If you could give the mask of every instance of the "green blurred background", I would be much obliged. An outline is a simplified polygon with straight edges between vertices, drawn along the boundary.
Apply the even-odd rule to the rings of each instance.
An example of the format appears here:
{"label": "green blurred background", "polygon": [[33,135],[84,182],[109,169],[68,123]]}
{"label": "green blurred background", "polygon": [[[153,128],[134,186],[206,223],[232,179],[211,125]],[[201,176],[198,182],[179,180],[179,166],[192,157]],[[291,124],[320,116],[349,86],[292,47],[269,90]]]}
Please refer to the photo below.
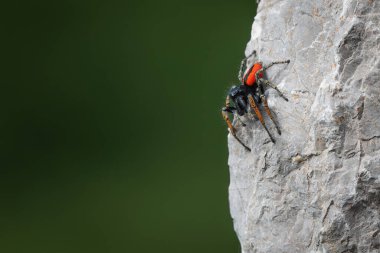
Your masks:
{"label": "green blurred background", "polygon": [[239,65],[249,38],[256,7],[253,0],[218,1],[214,0],[155,1],[151,0],[127,1],[35,1],[6,1],[1,7],[1,46],[2,50],[0,118],[0,252],[8,253],[151,252],[210,252],[226,253],[239,252],[240,248],[229,213],[228,198],[229,173],[227,164],[226,127],[220,115],[228,87],[235,82]]}

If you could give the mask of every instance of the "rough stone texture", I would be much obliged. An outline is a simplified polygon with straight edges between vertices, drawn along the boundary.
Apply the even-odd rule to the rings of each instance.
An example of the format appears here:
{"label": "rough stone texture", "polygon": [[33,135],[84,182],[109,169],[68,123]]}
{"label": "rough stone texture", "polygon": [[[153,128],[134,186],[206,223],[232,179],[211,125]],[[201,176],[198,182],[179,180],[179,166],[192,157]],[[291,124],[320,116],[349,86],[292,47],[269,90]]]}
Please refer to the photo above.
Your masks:
{"label": "rough stone texture", "polygon": [[263,252],[273,253],[288,252],[341,252],[380,253],[380,247],[380,0],[302,0],[261,0],[252,29],[252,36],[246,50],[246,56],[255,48],[261,60],[266,63],[276,60],[291,59],[289,66],[278,65],[268,70],[267,75],[290,100],[285,102],[272,88],[267,90],[269,105],[276,117],[282,130],[282,135],[278,136],[272,123],[266,118],[267,123],[277,142],[272,144],[259,122],[247,116],[248,126],[244,128],[237,121],[238,134],[253,150],[249,154],[230,134],[228,140],[229,145],[230,187],[230,206],[235,228],[244,253]]}

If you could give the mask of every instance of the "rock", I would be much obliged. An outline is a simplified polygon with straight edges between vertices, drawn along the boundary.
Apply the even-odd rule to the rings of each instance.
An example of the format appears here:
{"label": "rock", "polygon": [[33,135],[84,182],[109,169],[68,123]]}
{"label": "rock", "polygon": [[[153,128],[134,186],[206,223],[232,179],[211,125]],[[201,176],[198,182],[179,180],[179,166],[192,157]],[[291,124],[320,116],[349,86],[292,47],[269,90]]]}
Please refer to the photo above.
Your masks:
{"label": "rock", "polygon": [[230,207],[235,229],[241,243],[242,253],[319,252],[329,253],[342,252],[380,252],[380,16],[380,0],[349,0],[339,1],[331,0],[297,1],[262,0],[259,5],[257,15],[253,24],[251,39],[247,46],[246,56],[256,49],[259,58],[265,64],[273,61],[291,59],[290,65],[276,65],[267,71],[266,75],[289,99],[289,103],[282,99],[274,89],[268,88],[266,92],[269,105],[282,130],[282,136],[278,135],[272,122],[266,117],[267,126],[276,140],[276,144],[271,143],[260,122],[249,116],[242,118],[250,124],[243,128],[236,120],[239,137],[253,150],[248,153],[230,134],[228,138],[230,175],[231,179],[229,190]]}

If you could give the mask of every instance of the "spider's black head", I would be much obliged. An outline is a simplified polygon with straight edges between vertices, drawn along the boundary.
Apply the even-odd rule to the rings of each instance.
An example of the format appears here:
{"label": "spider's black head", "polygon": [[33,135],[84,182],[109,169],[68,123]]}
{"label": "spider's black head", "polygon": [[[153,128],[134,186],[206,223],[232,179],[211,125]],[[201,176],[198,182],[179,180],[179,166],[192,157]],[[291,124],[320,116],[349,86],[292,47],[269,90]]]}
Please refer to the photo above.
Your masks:
{"label": "spider's black head", "polygon": [[234,86],[230,89],[229,94],[229,95],[233,101],[238,114],[239,115],[241,116],[247,113],[247,94],[246,87],[243,85],[239,85],[241,86]]}

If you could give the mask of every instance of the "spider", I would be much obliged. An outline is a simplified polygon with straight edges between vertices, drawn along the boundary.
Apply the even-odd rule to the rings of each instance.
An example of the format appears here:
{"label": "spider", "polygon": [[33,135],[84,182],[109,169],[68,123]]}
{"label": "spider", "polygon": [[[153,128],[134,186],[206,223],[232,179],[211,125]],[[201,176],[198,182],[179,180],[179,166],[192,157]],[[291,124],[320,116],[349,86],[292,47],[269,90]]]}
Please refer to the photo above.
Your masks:
{"label": "spider", "polygon": [[[275,141],[265,124],[262,114],[258,108],[258,104],[262,103],[266,112],[274,124],[279,135],[281,135],[281,131],[278,125],[274,119],[268,106],[267,100],[264,94],[263,85],[269,86],[276,90],[284,100],[289,101],[278,89],[277,86],[268,80],[264,79],[264,71],[276,64],[288,64],[291,60],[273,62],[265,66],[263,66],[262,62],[258,61],[248,68],[247,67],[247,60],[253,55],[257,59],[256,51],[253,51],[250,55],[242,60],[238,77],[241,83],[239,86],[232,86],[230,89],[226,99],[225,105],[222,109],[222,115],[228,126],[230,132],[234,137],[248,152],[252,150],[238,138],[236,134],[236,129],[229,118],[228,113],[233,114],[237,120],[241,122],[243,126],[247,125],[239,118],[248,112],[248,108],[251,107],[257,116],[257,117],[268,134],[272,142],[275,143]],[[233,102],[234,106],[231,106],[231,99]]]}

